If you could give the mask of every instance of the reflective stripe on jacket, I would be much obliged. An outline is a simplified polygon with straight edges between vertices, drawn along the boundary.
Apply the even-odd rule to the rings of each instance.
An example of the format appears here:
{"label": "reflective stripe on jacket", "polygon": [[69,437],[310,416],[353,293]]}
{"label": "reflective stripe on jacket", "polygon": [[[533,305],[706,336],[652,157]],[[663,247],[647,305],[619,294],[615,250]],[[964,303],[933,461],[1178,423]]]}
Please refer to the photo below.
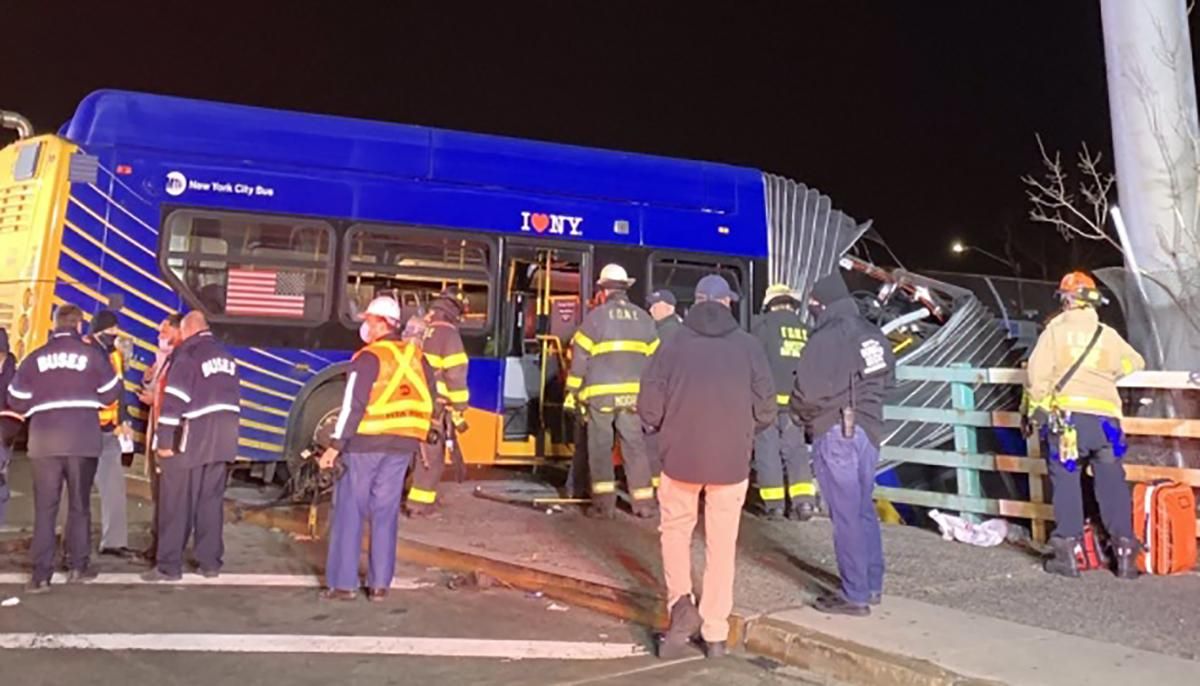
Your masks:
{"label": "reflective stripe on jacket", "polygon": [[394,436],[415,438],[424,441],[428,435],[432,423],[433,403],[431,392],[427,385],[421,360],[421,348],[401,341],[383,340],[372,344],[356,353],[356,357],[368,351],[379,359],[379,371],[371,387],[369,399],[357,429],[358,434],[372,436]]}
{"label": "reflective stripe on jacket", "polygon": [[435,319],[430,322],[423,346],[425,358],[434,372],[437,394],[449,405],[459,412],[467,410],[469,399],[469,391],[467,383],[468,359],[458,327],[449,321]]}
{"label": "reflective stripe on jacket", "polygon": [[[1065,311],[1053,318],[1039,337],[1027,365],[1028,411],[1058,409],[1112,417],[1122,417],[1122,404],[1116,383],[1120,378],[1145,368],[1144,359],[1116,331],[1100,323],[1096,309],[1087,307]],[[1055,387],[1070,368],[1084,353],[1098,326],[1102,326],[1100,338],[1087,354],[1083,363],[1058,394],[1054,394]]]}
{"label": "reflective stripe on jacket", "polygon": [[573,362],[566,384],[569,391],[578,395],[579,400],[599,410],[636,407],[641,375],[649,359],[659,348],[659,339],[654,321],[646,311],[632,304],[623,292],[612,292],[604,304],[590,312],[572,339]]}

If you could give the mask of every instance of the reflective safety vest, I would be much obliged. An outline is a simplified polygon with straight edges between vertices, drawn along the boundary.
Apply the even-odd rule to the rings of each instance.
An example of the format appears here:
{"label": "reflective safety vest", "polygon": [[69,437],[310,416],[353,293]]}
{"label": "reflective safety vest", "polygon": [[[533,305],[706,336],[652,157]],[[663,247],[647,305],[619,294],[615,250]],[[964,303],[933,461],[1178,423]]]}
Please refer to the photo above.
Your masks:
{"label": "reflective safety vest", "polygon": [[[120,399],[107,406],[100,409],[99,414],[99,421],[102,428],[115,428],[120,422]],[[124,383],[124,363],[123,356],[119,350],[114,349],[109,355],[110,362],[118,378]]]}
{"label": "reflective safety vest", "polygon": [[415,438],[422,441],[427,439],[432,424],[433,402],[430,390],[426,381],[422,364],[422,352],[419,346],[399,341],[385,340],[371,344],[358,352],[356,356],[369,351],[379,359],[379,372],[371,389],[369,401],[356,433],[363,435],[389,435]]}

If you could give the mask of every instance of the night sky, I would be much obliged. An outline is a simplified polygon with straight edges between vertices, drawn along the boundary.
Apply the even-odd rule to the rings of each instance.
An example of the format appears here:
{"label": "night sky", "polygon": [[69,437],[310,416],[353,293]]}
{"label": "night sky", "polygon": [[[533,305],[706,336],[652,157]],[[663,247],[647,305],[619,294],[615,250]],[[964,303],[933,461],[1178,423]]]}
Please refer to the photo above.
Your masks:
{"label": "night sky", "polygon": [[1007,268],[980,257],[952,259],[946,247],[955,236],[1002,253],[1006,229],[1034,255],[1025,272],[1112,262],[1101,250],[1045,259],[1039,254],[1058,247],[1052,229],[1029,224],[1020,174],[1040,169],[1033,134],[1072,153],[1083,139],[1107,155],[1111,145],[1098,0],[990,0],[728,2],[721,12],[689,3],[552,1],[522,3],[426,3],[423,9],[393,1],[388,9],[355,8],[352,2],[323,3],[322,12],[303,3],[158,3],[141,6],[109,3],[20,3],[21,12],[4,12],[0,107],[23,112],[41,132],[58,128],[88,91],[111,87],[466,130],[745,165],[781,174],[818,187],[855,218],[870,218],[907,267],[1008,272]]}

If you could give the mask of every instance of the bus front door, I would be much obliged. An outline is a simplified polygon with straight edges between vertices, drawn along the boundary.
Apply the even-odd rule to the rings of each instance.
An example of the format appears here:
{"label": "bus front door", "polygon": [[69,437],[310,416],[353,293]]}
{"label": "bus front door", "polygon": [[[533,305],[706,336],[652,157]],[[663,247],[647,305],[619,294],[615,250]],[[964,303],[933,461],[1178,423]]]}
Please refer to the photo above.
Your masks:
{"label": "bus front door", "polygon": [[499,462],[527,463],[553,457],[569,457],[573,452],[574,416],[563,409],[571,337],[582,320],[590,286],[587,276],[589,255],[585,250],[509,243],[502,275],[505,296],[503,317],[506,351],[504,368],[503,399]]}

